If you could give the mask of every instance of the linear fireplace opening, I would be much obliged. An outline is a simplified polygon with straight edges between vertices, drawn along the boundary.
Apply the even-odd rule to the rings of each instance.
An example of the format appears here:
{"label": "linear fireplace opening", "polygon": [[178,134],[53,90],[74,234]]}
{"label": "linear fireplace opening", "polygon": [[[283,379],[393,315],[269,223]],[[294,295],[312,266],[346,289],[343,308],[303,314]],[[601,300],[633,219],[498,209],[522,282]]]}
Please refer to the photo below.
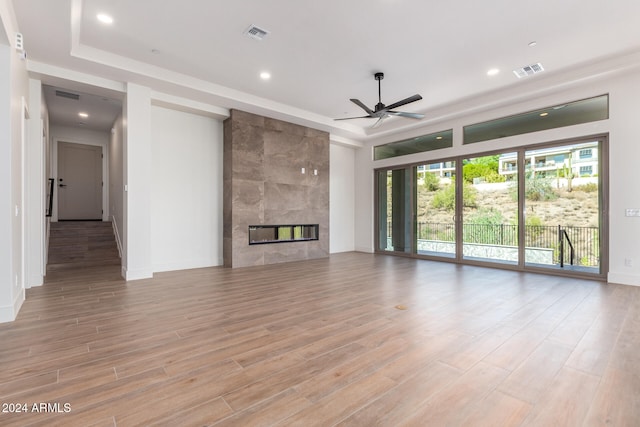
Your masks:
{"label": "linear fireplace opening", "polygon": [[318,240],[318,224],[300,224],[296,225],[249,225],[249,245],[273,243],[293,242]]}

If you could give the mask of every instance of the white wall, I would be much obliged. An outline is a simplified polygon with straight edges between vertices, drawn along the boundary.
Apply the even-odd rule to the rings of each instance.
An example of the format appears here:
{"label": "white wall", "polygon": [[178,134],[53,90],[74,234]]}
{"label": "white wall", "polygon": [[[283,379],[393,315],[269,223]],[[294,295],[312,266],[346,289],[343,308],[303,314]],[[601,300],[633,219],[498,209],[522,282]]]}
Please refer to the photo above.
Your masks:
{"label": "white wall", "polygon": [[151,113],[152,157],[151,228],[152,266],[154,272],[223,265],[222,241],[223,221],[222,214],[223,200],[222,196],[223,184],[223,131],[221,122],[211,118],[170,109],[152,106]]}
{"label": "white wall", "polygon": [[[56,178],[56,184],[58,183],[57,168],[57,150],[58,142],[64,142],[81,144],[98,146],[102,147],[103,160],[102,164],[103,182],[104,182],[102,199],[103,213],[102,219],[105,221],[109,219],[109,198],[108,194],[109,182],[109,151],[110,133],[78,128],[62,126],[51,126],[50,133],[52,144],[51,153],[52,151],[51,162],[52,177]],[[54,204],[52,221],[57,221],[57,191],[54,197]]]}
{"label": "white wall", "polygon": [[11,3],[6,0],[1,0],[0,5],[0,18],[2,22],[0,32],[4,33],[0,40],[0,322],[13,320],[24,300],[25,273],[23,269],[25,250],[24,240],[25,236],[23,210],[25,202],[23,197],[24,185],[23,175],[24,171],[23,136],[24,109],[28,101],[28,77],[24,61],[20,60],[14,48],[8,45],[6,41],[12,39],[17,27]]}
{"label": "white wall", "polygon": [[27,225],[26,230],[27,257],[26,262],[26,288],[42,285],[45,272],[45,240],[46,210],[45,200],[46,196],[45,159],[45,148],[47,144],[48,124],[48,114],[43,98],[42,85],[39,80],[29,79],[29,92],[30,118],[28,122],[28,137],[26,151],[26,176],[27,196],[25,209]]}
{"label": "white wall", "polygon": [[355,250],[354,228],[355,214],[355,187],[354,178],[355,156],[354,149],[332,143],[330,147],[330,254]]}
{"label": "white wall", "polygon": [[109,147],[109,213],[121,257],[124,258],[122,240],[124,220],[124,208],[123,165],[124,159],[123,146],[124,140],[123,117],[121,114],[115,121],[112,129]]}
{"label": "white wall", "polygon": [[[356,249],[369,252],[374,250],[374,223],[373,172],[374,168],[443,159],[450,157],[520,146],[599,134],[609,133],[610,181],[609,225],[610,229],[609,246],[610,250],[608,280],[617,283],[633,285],[640,285],[640,247],[638,240],[640,233],[640,218],[630,218],[623,216],[626,208],[640,209],[640,192],[633,187],[638,179],[638,160],[640,156],[640,129],[637,125],[640,108],[640,75],[635,69],[616,74],[590,79],[583,84],[576,84],[569,88],[538,96],[529,96],[528,100],[497,108],[486,108],[480,112],[441,122],[400,136],[395,136],[396,140],[453,128],[454,134],[454,144],[452,148],[376,161],[372,161],[371,144],[356,153],[356,219]],[[610,93],[610,118],[606,120],[527,134],[462,146],[462,126],[487,120],[599,95]],[[624,266],[625,257],[631,260],[631,266]]]}

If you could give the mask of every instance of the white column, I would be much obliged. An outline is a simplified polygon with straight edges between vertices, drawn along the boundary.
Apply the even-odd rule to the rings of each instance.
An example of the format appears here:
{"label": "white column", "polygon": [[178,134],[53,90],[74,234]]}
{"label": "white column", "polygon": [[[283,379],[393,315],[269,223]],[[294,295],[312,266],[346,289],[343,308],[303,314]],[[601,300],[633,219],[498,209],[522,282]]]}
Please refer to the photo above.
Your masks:
{"label": "white column", "polygon": [[152,178],[151,157],[151,93],[150,88],[130,83],[127,86],[127,93],[124,111],[125,120],[124,141],[124,228],[123,244],[125,248],[123,256],[123,271],[127,280],[134,280],[153,277],[151,258],[151,200]]}
{"label": "white column", "polygon": [[42,116],[42,85],[40,80],[30,79],[29,84],[29,106],[30,118],[28,122],[28,137],[26,151],[26,207],[26,250],[27,257],[26,264],[26,288],[42,285],[44,275],[45,227],[46,215],[45,208],[46,180],[44,176],[44,154],[45,148],[43,139]]}

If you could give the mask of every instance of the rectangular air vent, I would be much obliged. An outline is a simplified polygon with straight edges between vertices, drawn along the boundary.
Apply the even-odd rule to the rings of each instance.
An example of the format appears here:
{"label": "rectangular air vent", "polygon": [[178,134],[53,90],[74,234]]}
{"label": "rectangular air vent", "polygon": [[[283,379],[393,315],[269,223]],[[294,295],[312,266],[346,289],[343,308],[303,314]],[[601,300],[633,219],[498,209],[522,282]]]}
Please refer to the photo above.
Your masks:
{"label": "rectangular air vent", "polygon": [[79,100],[79,95],[77,94],[72,93],[59,90],[55,90],[57,91],[55,92],[56,96],[66,98],[75,100]]}
{"label": "rectangular air vent", "polygon": [[265,30],[254,25],[252,25],[247,28],[244,33],[248,36],[254,39],[259,40],[263,40],[269,33],[269,31]]}
{"label": "rectangular air vent", "polygon": [[522,68],[513,70],[514,74],[519,78],[521,78],[529,76],[544,71],[544,69],[541,63],[537,63],[523,67]]}

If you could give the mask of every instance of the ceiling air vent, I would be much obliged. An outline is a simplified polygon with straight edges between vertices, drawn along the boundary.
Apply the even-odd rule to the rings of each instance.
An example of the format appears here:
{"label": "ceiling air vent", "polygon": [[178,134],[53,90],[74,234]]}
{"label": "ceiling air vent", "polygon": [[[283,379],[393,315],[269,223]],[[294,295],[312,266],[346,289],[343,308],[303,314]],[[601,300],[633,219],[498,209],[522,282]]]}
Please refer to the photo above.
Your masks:
{"label": "ceiling air vent", "polygon": [[254,39],[259,40],[263,40],[269,33],[269,31],[265,30],[254,25],[252,25],[247,28],[244,33],[248,36]]}
{"label": "ceiling air vent", "polygon": [[77,94],[72,93],[59,90],[55,90],[57,91],[55,92],[56,96],[66,98],[75,100],[79,100],[79,95]]}
{"label": "ceiling air vent", "polygon": [[530,65],[517,69],[513,70],[514,74],[519,78],[521,78],[529,76],[544,71],[544,69],[541,63],[536,63],[531,65]]}

